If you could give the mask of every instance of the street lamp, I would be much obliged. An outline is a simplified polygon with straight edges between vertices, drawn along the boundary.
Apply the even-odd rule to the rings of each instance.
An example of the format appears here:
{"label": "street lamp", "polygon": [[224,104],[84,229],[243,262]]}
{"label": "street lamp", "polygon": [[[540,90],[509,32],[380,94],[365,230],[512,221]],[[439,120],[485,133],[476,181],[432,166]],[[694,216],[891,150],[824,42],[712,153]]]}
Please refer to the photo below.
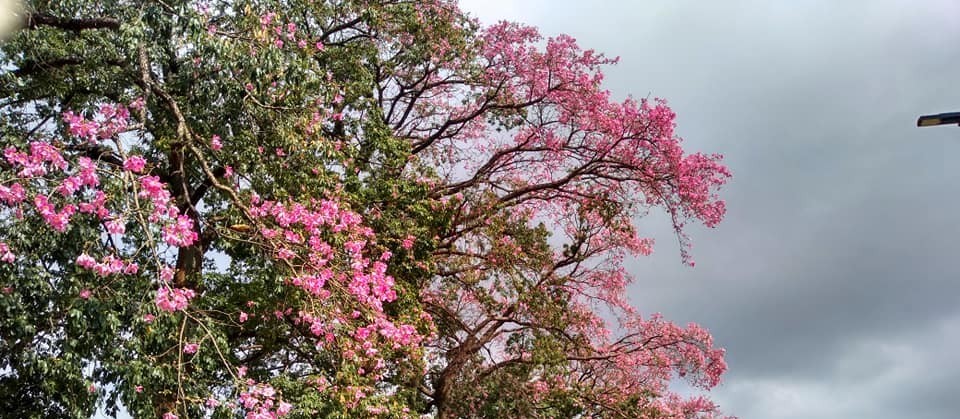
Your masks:
{"label": "street lamp", "polygon": [[916,123],[918,127],[932,126],[941,125],[956,124],[960,127],[960,112],[952,112],[948,113],[944,113],[932,115],[926,115],[920,116]]}

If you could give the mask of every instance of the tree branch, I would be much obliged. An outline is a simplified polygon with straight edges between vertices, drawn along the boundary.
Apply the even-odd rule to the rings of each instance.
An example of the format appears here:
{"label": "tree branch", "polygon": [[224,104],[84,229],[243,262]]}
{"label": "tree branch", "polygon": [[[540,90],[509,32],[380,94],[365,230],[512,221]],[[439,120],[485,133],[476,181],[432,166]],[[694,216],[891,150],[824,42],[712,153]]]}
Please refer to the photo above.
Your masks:
{"label": "tree branch", "polygon": [[40,26],[49,26],[77,32],[89,29],[104,29],[117,30],[120,28],[121,22],[117,19],[110,17],[78,18],[63,18],[41,13],[27,13],[25,17],[26,28],[30,29],[34,29]]}

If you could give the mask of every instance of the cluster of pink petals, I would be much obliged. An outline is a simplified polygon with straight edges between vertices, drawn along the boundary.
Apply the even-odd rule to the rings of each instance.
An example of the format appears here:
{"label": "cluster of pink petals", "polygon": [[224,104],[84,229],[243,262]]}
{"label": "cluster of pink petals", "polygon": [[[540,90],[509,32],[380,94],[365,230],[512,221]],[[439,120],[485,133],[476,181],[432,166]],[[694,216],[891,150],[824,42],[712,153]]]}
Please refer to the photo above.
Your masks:
{"label": "cluster of pink petals", "polygon": [[0,242],[0,261],[8,263],[13,263],[15,260],[15,254],[11,250],[7,244],[3,242]]}
{"label": "cluster of pink petals", "polygon": [[108,208],[106,207],[107,197],[105,193],[101,190],[96,190],[93,194],[93,198],[86,202],[81,202],[77,205],[80,213],[96,215],[99,219],[104,220],[111,219],[112,215]]}
{"label": "cluster of pink petals", "polygon": [[408,235],[402,240],[401,247],[406,250],[408,250],[412,249],[415,241],[415,237],[411,235]]}
{"label": "cluster of pink petals", "polygon": [[180,214],[177,207],[173,205],[171,196],[165,185],[158,176],[145,176],[140,178],[140,189],[139,197],[148,198],[153,206],[153,211],[150,217],[150,222],[158,222],[165,218],[173,218]]}
{"label": "cluster of pink petals", "polygon": [[123,168],[128,171],[135,173],[141,173],[144,169],[146,165],[146,161],[143,157],[139,156],[131,156],[126,159],[123,164]]}
{"label": "cluster of pink petals", "polygon": [[163,240],[170,245],[180,247],[186,247],[191,245],[198,239],[198,235],[195,230],[193,220],[184,215],[180,215],[175,218],[173,222],[164,227],[163,232]]}
{"label": "cluster of pink petals", "polygon": [[116,218],[108,221],[104,224],[109,234],[117,234],[121,235],[125,233],[126,229],[125,224],[125,220],[120,218]]}
{"label": "cluster of pink petals", "polygon": [[89,142],[97,142],[104,139],[111,138],[127,129],[130,118],[129,110],[124,105],[113,105],[105,104],[100,107],[97,117],[93,120],[87,119],[82,116],[71,111],[64,112],[62,116],[64,121],[67,125],[69,132],[72,136],[87,140]]}
{"label": "cluster of pink petals", "polygon": [[384,337],[389,341],[393,343],[394,348],[404,347],[418,344],[423,340],[423,336],[419,334],[413,326],[404,324],[398,326],[394,323],[383,319],[378,319],[376,326],[380,335]]}
{"label": "cluster of pink petals", "polygon": [[211,139],[211,141],[210,146],[212,150],[217,151],[221,150],[223,145],[222,146],[221,137],[218,135],[213,135]]}
{"label": "cluster of pink petals", "polygon": [[257,383],[252,380],[247,380],[248,389],[240,394],[239,402],[246,412],[245,419],[276,419],[287,415],[292,409],[292,405],[283,401],[277,402],[276,399],[277,393],[271,385],[264,383]]}
{"label": "cluster of pink petals", "polygon": [[77,266],[93,271],[99,276],[104,277],[117,274],[135,275],[139,272],[139,267],[136,263],[130,262],[126,262],[111,255],[104,257],[102,261],[98,261],[84,252],[76,260]]}
{"label": "cluster of pink petals", "polygon": [[[331,200],[316,201],[309,207],[296,203],[286,205],[271,201],[261,202],[255,198],[251,210],[252,215],[274,222],[280,229],[265,228],[261,233],[267,240],[282,240],[278,245],[277,258],[288,260],[298,256],[309,262],[302,275],[297,276],[290,282],[317,296],[329,296],[324,287],[331,279],[344,280],[349,277],[347,288],[358,301],[378,312],[382,310],[382,303],[396,299],[393,278],[386,274],[386,264],[381,261],[372,262],[363,255],[372,233],[369,229],[361,226],[362,218],[354,212],[342,209],[339,203]],[[335,274],[328,265],[331,259],[337,257],[335,250],[324,237],[331,232],[343,234],[353,239],[346,240],[343,247],[345,256],[350,259],[351,272]],[[295,253],[292,249],[302,248],[303,254]]]}
{"label": "cluster of pink petals", "polygon": [[9,186],[4,185],[0,185],[0,201],[9,206],[15,205],[25,200],[26,198],[26,191],[20,183],[14,183]]}
{"label": "cluster of pink petals", "polygon": [[[298,39],[297,33],[298,29],[297,25],[292,22],[284,24],[280,23],[274,24],[274,19],[278,16],[272,12],[264,13],[260,18],[260,24],[262,29],[271,31],[274,35],[271,43],[275,48],[282,49],[286,44],[295,45],[299,49],[306,49],[310,44],[309,35],[304,35]],[[313,44],[317,51],[322,51],[324,47],[323,43],[318,41]]]}
{"label": "cluster of pink petals", "polygon": [[[335,200],[315,200],[306,205],[294,202],[261,201],[257,196],[251,199],[250,213],[264,223],[259,233],[274,249],[274,256],[298,267],[288,282],[321,301],[327,300],[336,292],[346,291],[346,295],[338,295],[339,307],[331,307],[321,304],[308,311],[300,311],[292,320],[297,324],[306,324],[313,335],[318,338],[318,345],[334,344],[346,359],[359,362],[362,357],[369,366],[358,371],[360,375],[376,381],[386,367],[386,362],[380,355],[385,347],[400,350],[417,347],[424,338],[412,325],[396,323],[388,319],[383,310],[383,304],[397,299],[394,278],[387,274],[387,263],[392,255],[383,251],[376,260],[368,257],[376,238],[370,228],[362,225],[362,218]],[[345,334],[353,339],[336,339]],[[282,317],[290,313],[276,312],[277,316]],[[331,243],[343,243],[337,247]],[[342,297],[353,297],[349,301]]]}
{"label": "cluster of pink petals", "polygon": [[[21,168],[17,175],[23,179],[50,174],[52,169],[64,172],[70,167],[59,150],[51,144],[42,142],[32,142],[29,154],[18,151],[11,146],[3,151],[6,159],[12,166]],[[35,209],[54,230],[62,232],[66,230],[73,215],[79,212],[96,214],[102,218],[110,212],[103,206],[105,200],[101,191],[96,191],[91,201],[77,204],[67,203],[58,208],[50,196],[40,193],[35,194],[33,201]],[[70,198],[84,187],[95,188],[100,184],[95,163],[88,157],[80,157],[77,161],[75,174],[66,176],[54,189],[66,199]],[[14,183],[9,186],[0,186],[0,201],[8,205],[16,205],[27,199],[27,191],[21,183]]]}
{"label": "cluster of pink petals", "polygon": [[164,311],[173,312],[185,309],[189,305],[189,301],[194,298],[196,294],[193,290],[184,288],[170,288],[166,286],[161,286],[157,291],[155,302],[158,308]]}
{"label": "cluster of pink petals", "polygon": [[156,176],[142,176],[140,180],[140,197],[148,198],[153,206],[153,210],[149,218],[151,222],[164,224],[162,231],[162,238],[168,245],[179,247],[185,247],[193,245],[199,238],[194,221],[189,217],[180,213],[164,183]]}
{"label": "cluster of pink petals", "polygon": [[15,147],[9,147],[4,150],[4,156],[8,163],[16,167],[21,167],[17,175],[22,178],[28,178],[42,176],[46,175],[50,169],[56,169],[62,171],[66,170],[68,165],[61,153],[57,148],[50,144],[45,142],[35,141],[30,144],[30,150],[29,154],[18,151]]}
{"label": "cluster of pink petals", "polygon": [[58,211],[54,205],[49,200],[45,195],[37,195],[34,199],[34,203],[38,212],[51,227],[55,230],[61,232],[65,231],[69,224],[71,217],[77,212],[77,207],[72,204],[68,204]]}

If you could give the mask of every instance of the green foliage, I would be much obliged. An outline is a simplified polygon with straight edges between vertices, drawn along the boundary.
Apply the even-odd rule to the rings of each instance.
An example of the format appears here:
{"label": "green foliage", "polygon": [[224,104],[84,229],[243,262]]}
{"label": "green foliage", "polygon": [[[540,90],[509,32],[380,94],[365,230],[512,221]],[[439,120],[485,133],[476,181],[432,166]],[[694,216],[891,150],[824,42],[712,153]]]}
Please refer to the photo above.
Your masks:
{"label": "green foliage", "polygon": [[[399,254],[389,273],[398,277],[398,298],[385,308],[390,317],[420,325],[418,293],[430,276],[429,266],[417,263],[431,252],[430,238],[450,220],[430,205],[426,187],[400,174],[410,155],[409,142],[396,138],[379,117],[372,95],[376,66],[395,69],[421,60],[431,52],[420,46],[384,63],[375,37],[354,39],[333,29],[346,15],[357,18],[356,26],[372,33],[411,32],[422,43],[411,4],[388,2],[371,6],[363,2],[213,2],[205,12],[195,2],[147,3],[120,1],[34,1],[28,7],[31,14],[58,18],[111,19],[118,26],[72,30],[53,24],[28,28],[1,47],[5,71],[0,76],[4,147],[25,147],[30,141],[68,136],[60,115],[69,109],[93,118],[97,105],[147,98],[145,111],[135,116],[143,125],[129,141],[132,151],[148,157],[148,169],[176,187],[175,176],[194,189],[208,181],[202,165],[189,161],[181,172],[169,167],[182,146],[178,133],[180,116],[198,138],[222,137],[229,146],[207,156],[216,171],[229,168],[241,176],[235,179],[265,199],[306,201],[334,197],[366,216],[382,248]],[[249,242],[249,232],[229,229],[248,222],[229,195],[216,191],[203,195],[202,210],[209,243],[203,269],[189,276],[202,295],[192,304],[193,314],[161,315],[153,304],[153,278],[157,273],[146,253],[139,259],[142,275],[105,280],[73,266],[77,257],[91,248],[100,234],[97,220],[73,224],[65,234],[53,233],[40,219],[24,220],[7,211],[2,217],[5,230],[0,236],[23,256],[16,265],[0,264],[0,337],[0,361],[3,411],[25,417],[88,417],[100,400],[111,412],[120,401],[136,417],[152,417],[171,409],[196,414],[205,396],[230,396],[236,380],[223,365],[245,364],[251,377],[273,384],[287,400],[296,402],[299,417],[331,416],[344,413],[343,400],[319,395],[300,372],[350,381],[350,365],[337,354],[317,348],[305,327],[270,313],[309,303],[303,292],[284,285],[288,274],[264,249]],[[298,53],[271,47],[271,29],[261,27],[260,16],[274,10],[280,19],[299,20],[301,32],[316,37]],[[330,111],[348,115],[335,126],[313,125],[320,104],[334,104]],[[131,221],[123,247],[143,247],[147,232]],[[415,381],[416,364],[393,371],[391,379],[409,383]],[[199,342],[202,350],[187,357],[180,351],[184,342]],[[399,246],[409,233],[421,238],[409,253]],[[110,182],[104,190],[122,196],[121,182]],[[241,311],[255,313],[257,321],[237,322]],[[416,391],[404,391],[406,403],[419,403]],[[238,412],[221,406],[214,417],[228,417]],[[78,297],[82,289],[93,292],[89,300]],[[313,48],[324,34],[325,50]]]}

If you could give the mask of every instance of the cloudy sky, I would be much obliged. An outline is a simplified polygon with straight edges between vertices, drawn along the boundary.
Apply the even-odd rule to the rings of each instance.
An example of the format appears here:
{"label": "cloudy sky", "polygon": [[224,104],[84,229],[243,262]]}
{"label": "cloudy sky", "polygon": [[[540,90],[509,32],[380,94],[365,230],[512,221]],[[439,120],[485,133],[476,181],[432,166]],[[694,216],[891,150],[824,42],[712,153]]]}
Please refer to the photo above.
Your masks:
{"label": "cloudy sky", "polygon": [[692,229],[696,269],[683,266],[665,218],[649,218],[641,223],[659,243],[654,256],[630,263],[637,280],[631,296],[644,313],[659,312],[678,322],[696,321],[708,327],[728,353],[729,373],[712,397],[728,412],[744,419],[875,418],[955,418],[960,363],[954,359],[960,339],[960,157],[960,128],[947,126],[920,129],[915,126],[917,115],[960,110],[960,1],[697,1],[467,0],[461,5],[484,21],[515,20],[538,26],[546,34],[570,33],[585,47],[621,57],[621,64],[608,70],[607,87],[618,95],[666,97],[678,115],[678,130],[690,150],[723,153],[735,177],[723,191],[729,216],[718,229]]}

